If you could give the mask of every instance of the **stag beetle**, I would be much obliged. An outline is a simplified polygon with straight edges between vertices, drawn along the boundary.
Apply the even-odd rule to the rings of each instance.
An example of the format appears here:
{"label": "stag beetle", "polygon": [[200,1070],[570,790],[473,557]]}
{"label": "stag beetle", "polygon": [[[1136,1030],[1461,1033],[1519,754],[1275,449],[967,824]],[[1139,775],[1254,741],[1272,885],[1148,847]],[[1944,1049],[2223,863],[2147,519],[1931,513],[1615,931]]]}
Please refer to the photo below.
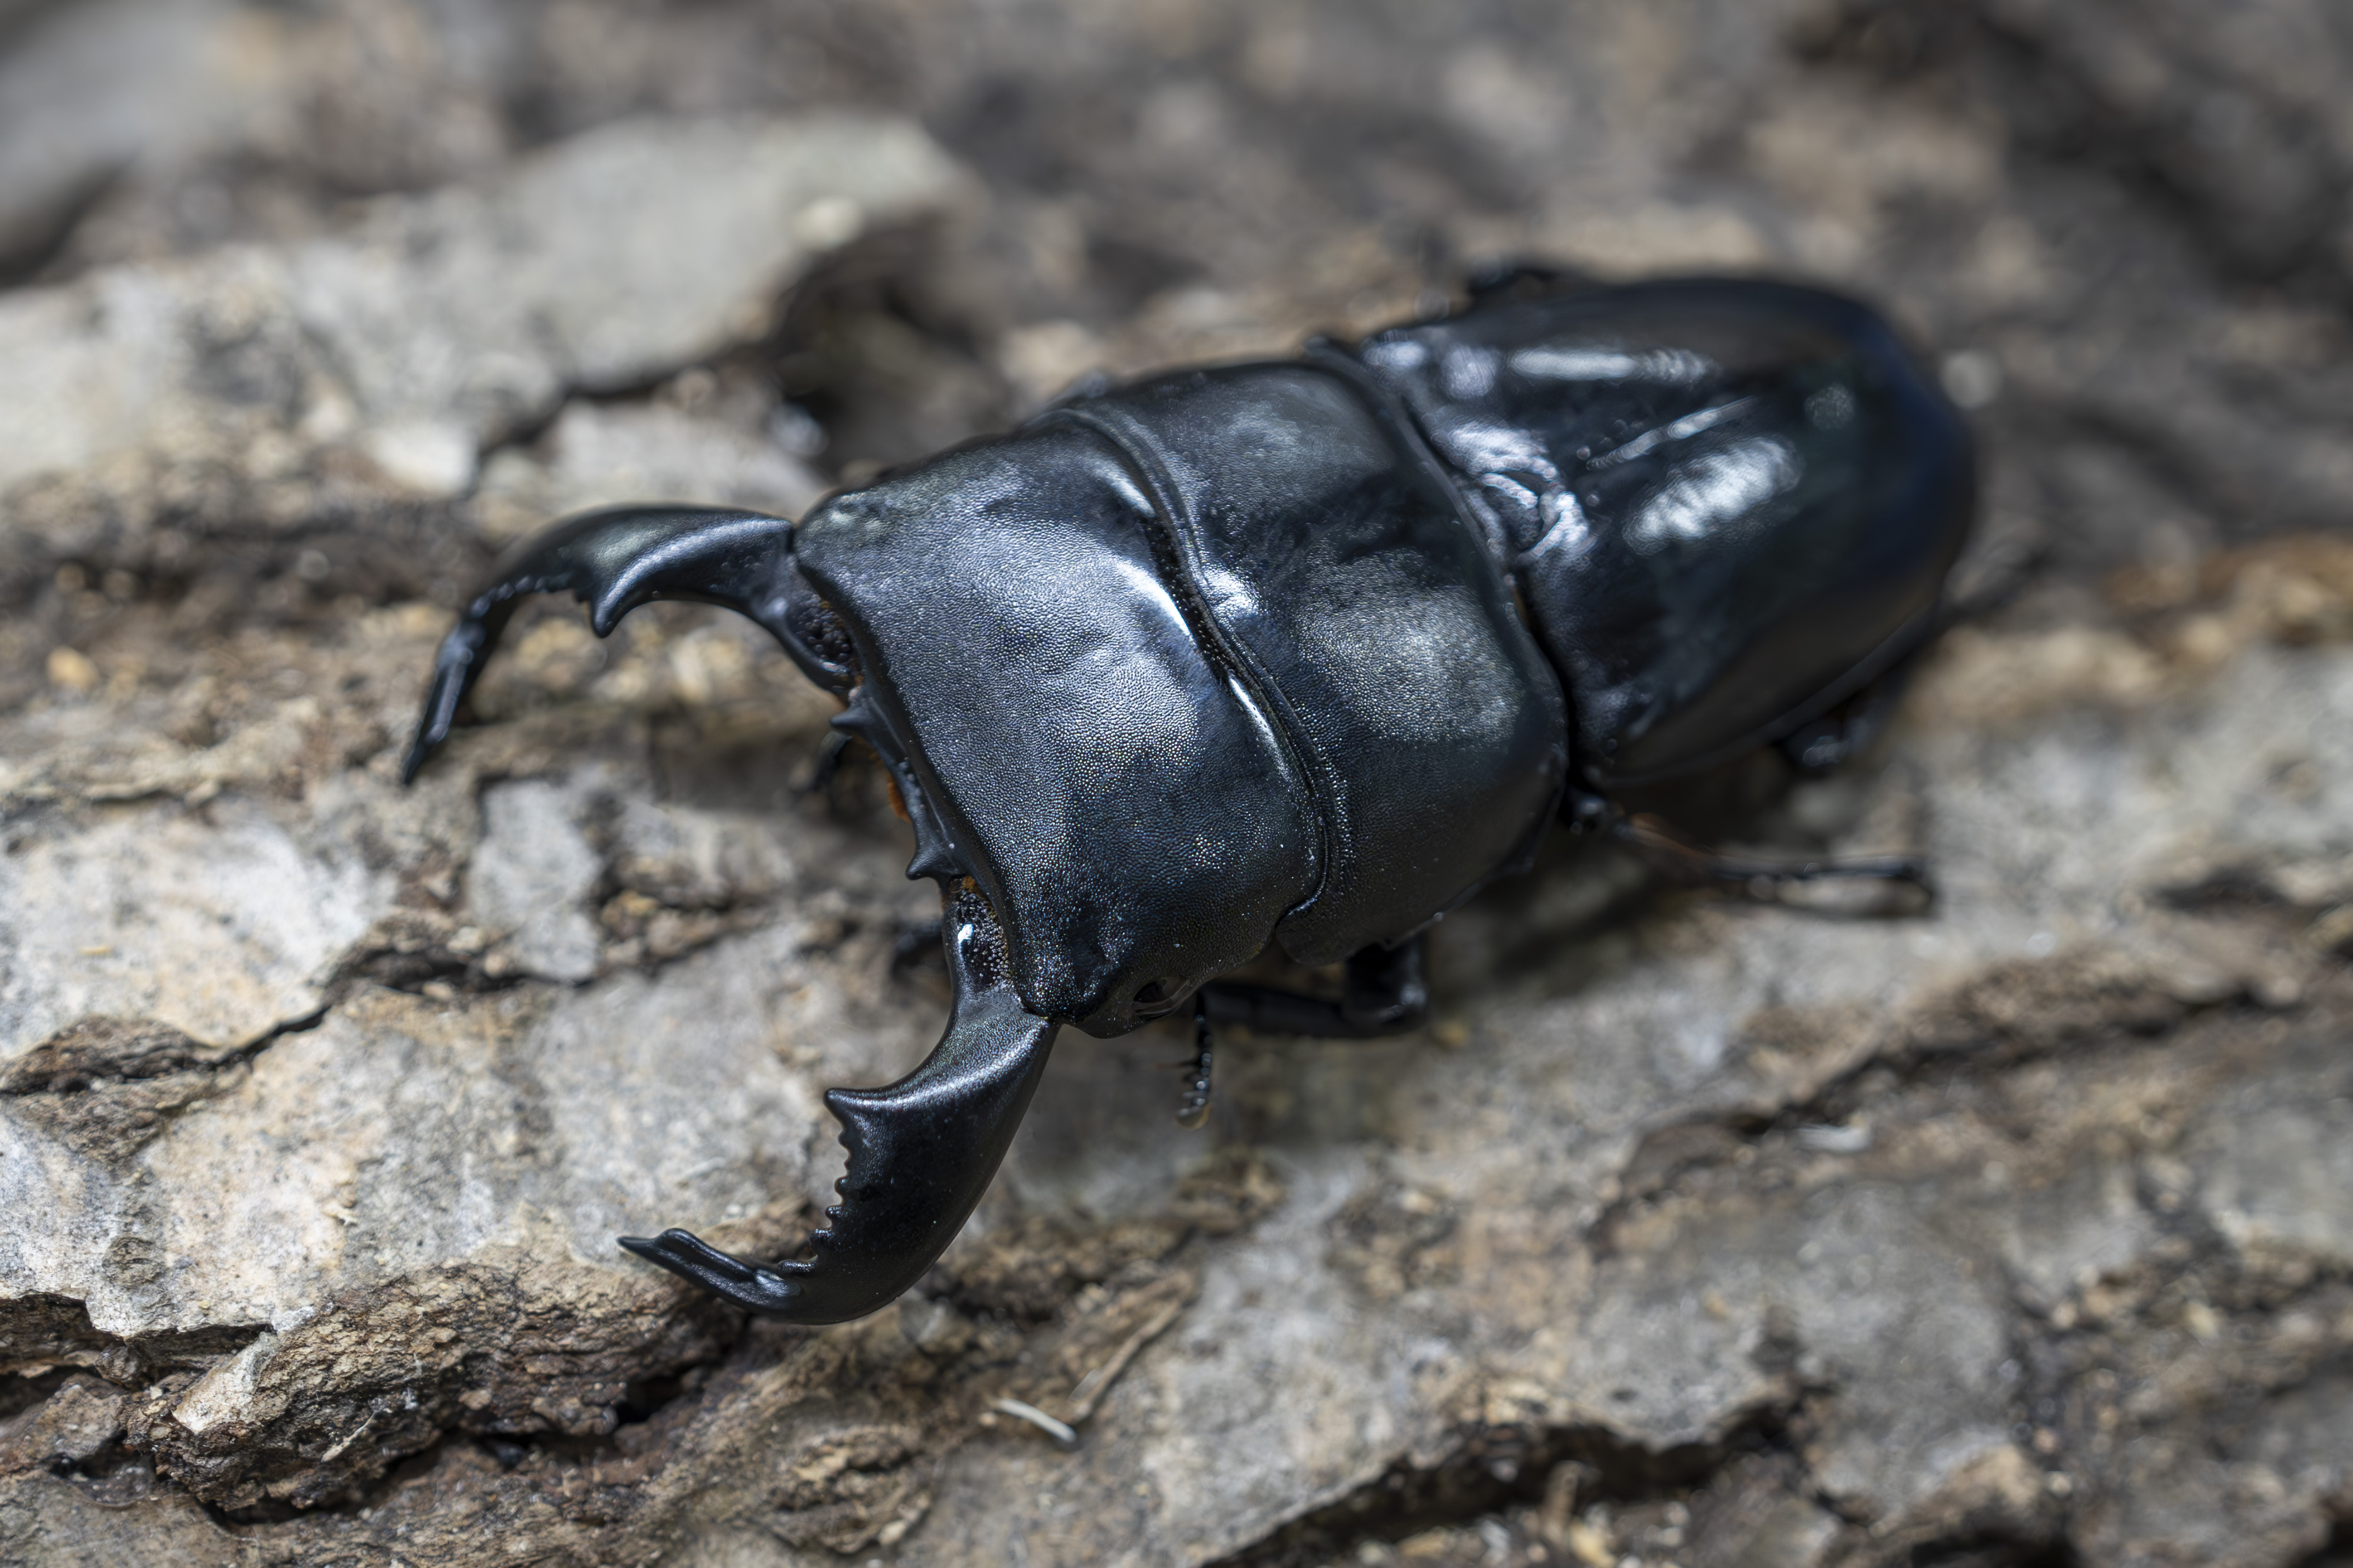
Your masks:
{"label": "stag beetle", "polygon": [[[849,1154],[839,1202],[801,1257],[765,1264],[732,1257],[680,1228],[619,1245],[753,1310],[810,1325],[861,1317],[909,1289],[954,1238],[995,1174],[1064,1024],[1108,1038],[1194,1003],[1202,1058],[1182,1121],[1207,1104],[1209,1028],[1226,1021],[1311,1035],[1366,1036],[1409,1026],[1424,1014],[1419,935],[1493,878],[1524,869],[1552,821],[1624,829],[1618,795],[1778,744],[1808,766],[1835,762],[1852,740],[1855,701],[1934,635],[1975,498],[1968,427],[1881,318],[1847,298],[1773,281],[1701,279],[1533,289],[1520,277],[1446,318],[1386,330],[1351,346],[1318,340],[1296,361],[1190,369],[1077,391],[1010,434],[975,441],[825,500],[800,523],[736,510],[636,505],[575,517],[525,542],[497,569],[440,647],[406,777],[438,746],[522,595],[571,592],[600,636],[651,599],[713,602],[754,619],[845,709],[834,724],[880,754],[915,831],[909,876],[939,881],[954,1010],[939,1046],[893,1085],[828,1093]],[[1301,965],[1345,964],[1340,1002],[1219,980],[1273,942]]]}

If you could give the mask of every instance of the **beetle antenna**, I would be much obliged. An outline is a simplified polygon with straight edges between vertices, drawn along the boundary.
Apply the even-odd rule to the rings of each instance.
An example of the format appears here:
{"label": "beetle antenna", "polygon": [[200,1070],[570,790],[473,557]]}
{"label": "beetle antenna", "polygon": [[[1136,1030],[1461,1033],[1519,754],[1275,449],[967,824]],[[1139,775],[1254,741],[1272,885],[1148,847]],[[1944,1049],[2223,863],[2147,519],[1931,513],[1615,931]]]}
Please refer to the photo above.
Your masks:
{"label": "beetle antenna", "polygon": [[1191,1078],[1182,1093],[1174,1117],[1177,1126],[1188,1130],[1199,1129],[1207,1120],[1212,1095],[1213,1030],[1207,996],[1197,994],[1195,1008],[1196,1057],[1190,1065]]}

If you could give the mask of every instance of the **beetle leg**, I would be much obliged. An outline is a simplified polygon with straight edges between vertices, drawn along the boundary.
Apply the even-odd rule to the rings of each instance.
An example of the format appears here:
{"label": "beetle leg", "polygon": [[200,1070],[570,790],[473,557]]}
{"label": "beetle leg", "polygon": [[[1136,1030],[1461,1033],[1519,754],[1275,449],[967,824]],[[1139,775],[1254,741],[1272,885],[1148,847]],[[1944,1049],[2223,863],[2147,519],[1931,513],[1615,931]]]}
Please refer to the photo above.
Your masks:
{"label": "beetle leg", "polygon": [[876,1310],[913,1285],[954,1239],[991,1182],[1043,1074],[1057,1026],[1025,1010],[1008,978],[1002,935],[985,900],[967,886],[954,886],[948,893],[944,941],[955,991],[954,1011],[941,1043],[915,1070],[882,1089],[828,1091],[825,1100],[842,1123],[849,1169],[836,1185],[842,1201],[827,1211],[828,1225],[809,1237],[812,1256],[764,1264],[732,1257],[679,1228],[653,1238],[619,1237],[621,1247],[755,1312],[806,1325],[844,1321]]}
{"label": "beetle leg", "polygon": [[804,795],[823,795],[829,791],[839,772],[853,737],[840,730],[831,730],[828,734],[807,782],[797,787],[797,793]]}
{"label": "beetle leg", "polygon": [[1191,1076],[1180,1098],[1175,1119],[1177,1125],[1188,1131],[1199,1128],[1207,1120],[1212,1094],[1213,1030],[1208,997],[1198,992],[1195,998],[1196,1057],[1190,1067]]}
{"label": "beetle leg", "polygon": [[895,979],[923,961],[934,945],[943,941],[943,921],[935,920],[903,926],[894,934],[888,971]]}
{"label": "beetle leg", "polygon": [[1929,861],[1915,855],[1790,860],[1727,855],[1690,842],[1652,815],[1619,816],[1609,829],[1615,837],[1637,849],[1685,881],[1735,884],[1746,889],[1767,890],[1782,884],[1837,879],[1881,881],[1909,885],[1932,900],[1936,889]]}
{"label": "beetle leg", "polygon": [[1927,649],[1954,626],[1990,616],[2012,601],[2031,579],[2044,552],[2033,545],[2014,542],[1986,552],[1973,583],[1941,602],[1917,647],[1841,703],[1772,742],[1799,772],[1811,776],[1833,769],[1866,749],[1884,727]]}
{"label": "beetle leg", "polygon": [[1418,1026],[1428,1014],[1428,988],[1422,973],[1426,942],[1419,935],[1393,948],[1368,945],[1346,961],[1341,1012],[1352,1023],[1385,1033]]}
{"label": "beetle leg", "polygon": [[1476,268],[1466,279],[1465,287],[1473,305],[1522,300],[1546,299],[1600,287],[1595,279],[1582,269],[1553,264],[1512,261],[1496,263]]}
{"label": "beetle leg", "polygon": [[631,609],[656,599],[682,599],[716,604],[744,613],[777,637],[806,668],[812,668],[809,651],[799,647],[786,626],[787,597],[795,576],[791,563],[792,523],[783,519],[738,510],[679,506],[622,507],[582,515],[533,537],[507,556],[466,606],[440,646],[418,729],[404,761],[404,781],[411,781],[449,732],[460,703],[476,681],[523,595],[567,591],[589,607],[592,628],[602,637]]}
{"label": "beetle leg", "polygon": [[1233,982],[1212,982],[1200,989],[1207,1018],[1215,1025],[1240,1025],[1259,1032],[1337,1038],[1369,1038],[1401,1033],[1420,1026],[1428,1012],[1428,991],[1422,977],[1423,940],[1418,936],[1393,948],[1368,945],[1346,961],[1342,999],[1337,1003],[1282,989]]}
{"label": "beetle leg", "polygon": [[1906,658],[1837,706],[1773,742],[1788,761],[1802,773],[1811,776],[1831,771],[1868,748],[1890,719],[1918,661],[1917,655]]}

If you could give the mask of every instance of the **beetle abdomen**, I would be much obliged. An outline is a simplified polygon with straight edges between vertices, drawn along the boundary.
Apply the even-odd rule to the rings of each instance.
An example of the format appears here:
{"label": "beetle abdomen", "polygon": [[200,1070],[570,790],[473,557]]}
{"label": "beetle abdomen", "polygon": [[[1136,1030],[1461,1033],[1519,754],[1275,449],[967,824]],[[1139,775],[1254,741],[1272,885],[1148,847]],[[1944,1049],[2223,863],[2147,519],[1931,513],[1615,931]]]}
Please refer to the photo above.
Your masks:
{"label": "beetle abdomen", "polygon": [[1382,332],[1359,347],[1361,361],[1402,399],[1505,541],[1535,629],[1570,690],[1580,773],[1599,790],[1696,770],[1753,749],[1838,702],[1924,638],[1973,508],[1973,466],[1968,428],[1876,314],[1834,294],[1764,281],[1692,279],[1577,291],[1549,300],[1491,304],[1440,321]]}

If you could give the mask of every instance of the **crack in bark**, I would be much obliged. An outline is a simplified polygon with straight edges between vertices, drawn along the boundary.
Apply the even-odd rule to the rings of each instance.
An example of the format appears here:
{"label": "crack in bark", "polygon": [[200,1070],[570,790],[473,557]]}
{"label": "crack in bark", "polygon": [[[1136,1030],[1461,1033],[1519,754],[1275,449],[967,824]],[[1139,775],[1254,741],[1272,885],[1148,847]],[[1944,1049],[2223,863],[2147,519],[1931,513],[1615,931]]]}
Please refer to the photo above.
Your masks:
{"label": "crack in bark", "polygon": [[432,1268],[341,1300],[255,1351],[249,1366],[217,1365],[203,1385],[151,1412],[146,1431],[160,1469],[206,1500],[237,1509],[271,1499],[306,1509],[365,1488],[391,1466],[457,1430],[491,1435],[607,1436],[617,1428],[631,1384],[719,1360],[743,1333],[741,1314],[722,1304],[599,1268],[542,1268],[529,1283],[497,1267],[471,1264]]}
{"label": "crack in bark", "polygon": [[[117,1356],[99,1369],[132,1390],[120,1450],[140,1464],[152,1461],[160,1486],[189,1491],[224,1528],[260,1529],[311,1514],[357,1519],[463,1453],[480,1453],[524,1486],[604,1500],[565,1504],[616,1518],[634,1510],[672,1458],[693,1449],[685,1427],[728,1426],[748,1386],[799,1364],[799,1399],[821,1399],[837,1391],[838,1375],[873,1360],[873,1336],[886,1340],[910,1389],[933,1392],[905,1415],[919,1435],[902,1445],[908,1466],[927,1467],[976,1429],[968,1417],[1024,1366],[1028,1332],[995,1314],[1055,1321],[1041,1342],[1050,1369],[1096,1348],[1104,1324],[1124,1328],[1118,1301],[1165,1296],[1182,1248],[1244,1227],[1281,1195],[1261,1166],[1248,1158],[1216,1164],[1181,1188],[1167,1215],[1075,1236],[1055,1226],[1018,1226],[939,1281],[977,1318],[932,1300],[827,1335],[761,1322],[668,1281],[584,1267],[553,1270],[543,1258],[527,1278],[486,1262],[440,1268],[349,1295],[276,1336],[258,1327],[145,1343],[143,1361]],[[918,1501],[892,1462],[889,1476],[852,1496],[808,1479],[780,1504],[812,1540],[866,1538]],[[772,1216],[770,1251],[807,1227],[807,1215]],[[47,1310],[92,1339],[81,1304],[58,1299]],[[55,1333],[28,1348],[56,1360],[71,1346]],[[1082,1296],[1085,1309],[1062,1323],[1055,1314]]]}
{"label": "crack in bark", "polygon": [[250,1344],[264,1330],[258,1325],[222,1325],[124,1337],[96,1329],[79,1298],[37,1291],[10,1300],[0,1322],[0,1365],[12,1370],[60,1363],[86,1367],[121,1386],[141,1388],[173,1372],[206,1367]]}
{"label": "crack in bark", "polygon": [[[2052,960],[2000,964],[1923,1002],[1881,1029],[1878,1043],[1798,1099],[1671,1123],[1647,1132],[1619,1171],[1620,1191],[1587,1232],[1597,1260],[1616,1255],[1614,1237],[1637,1213],[1672,1194],[1691,1175],[1724,1165],[1738,1152],[1818,1124],[1846,1124],[1867,1105],[1921,1080],[1929,1071],[1985,1076],[2104,1039],[2155,1042],[2238,998],[2185,1001],[2167,992],[2158,978],[2100,955],[2064,955]],[[1818,1022],[1790,1014],[1750,1019],[1750,1032],[1819,1034]]]}
{"label": "crack in bark", "polygon": [[1599,1424],[1546,1427],[1477,1425],[1457,1431],[1442,1458],[1426,1466],[1398,1459],[1377,1479],[1273,1531],[1262,1540],[1208,1564],[1207,1568],[1306,1568],[1348,1556],[1365,1542],[1398,1541],[1437,1527],[1472,1523],[1511,1506],[1541,1504],[1560,1489],[1554,1479],[1567,1466],[1575,1503],[1632,1503],[1679,1497],[1702,1486],[1743,1456],[1785,1454],[1789,1448],[1787,1423],[1794,1404],[1749,1413],[1719,1440],[1653,1449]]}
{"label": "crack in bark", "polygon": [[209,1047],[157,1020],[91,1016],[79,1020],[16,1058],[0,1076],[0,1100],[13,1101],[16,1113],[79,1152],[118,1169],[192,1107],[228,1092],[230,1076],[285,1037],[316,1028],[332,1011],[332,1001],[312,1012],[282,1021],[255,1039],[240,1046]]}

